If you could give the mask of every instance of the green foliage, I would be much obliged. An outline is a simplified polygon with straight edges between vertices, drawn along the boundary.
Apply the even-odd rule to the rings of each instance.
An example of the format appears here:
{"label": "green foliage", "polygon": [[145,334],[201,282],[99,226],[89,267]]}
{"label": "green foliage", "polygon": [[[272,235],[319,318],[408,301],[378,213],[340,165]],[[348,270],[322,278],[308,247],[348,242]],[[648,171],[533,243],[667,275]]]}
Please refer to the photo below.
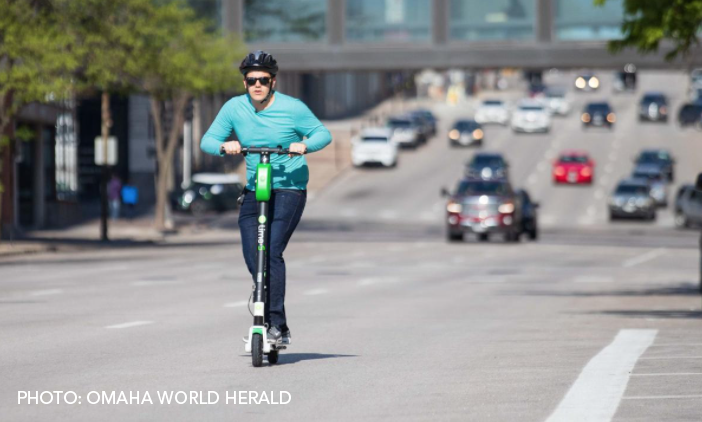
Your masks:
{"label": "green foliage", "polygon": [[[622,25],[623,39],[611,41],[609,47],[611,51],[616,52],[628,47],[633,47],[642,53],[650,53],[658,51],[662,41],[667,40],[672,42],[673,49],[666,53],[666,60],[672,60],[679,56],[688,57],[693,48],[699,45],[698,33],[702,24],[702,0],[624,0],[625,19]],[[594,0],[596,5],[604,5],[607,0]]]}

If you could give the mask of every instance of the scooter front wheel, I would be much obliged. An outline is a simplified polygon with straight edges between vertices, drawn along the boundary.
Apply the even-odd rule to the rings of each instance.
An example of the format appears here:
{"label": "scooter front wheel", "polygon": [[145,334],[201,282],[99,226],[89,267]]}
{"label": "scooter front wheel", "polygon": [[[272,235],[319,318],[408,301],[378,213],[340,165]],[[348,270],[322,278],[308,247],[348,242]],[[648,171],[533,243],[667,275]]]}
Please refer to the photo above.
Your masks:
{"label": "scooter front wheel", "polygon": [[268,355],[268,360],[269,364],[277,364],[278,362],[279,356],[279,352],[276,350],[271,350]]}
{"label": "scooter front wheel", "polygon": [[263,337],[259,334],[254,334],[252,338],[251,350],[252,354],[252,365],[255,367],[261,367],[263,362]]}

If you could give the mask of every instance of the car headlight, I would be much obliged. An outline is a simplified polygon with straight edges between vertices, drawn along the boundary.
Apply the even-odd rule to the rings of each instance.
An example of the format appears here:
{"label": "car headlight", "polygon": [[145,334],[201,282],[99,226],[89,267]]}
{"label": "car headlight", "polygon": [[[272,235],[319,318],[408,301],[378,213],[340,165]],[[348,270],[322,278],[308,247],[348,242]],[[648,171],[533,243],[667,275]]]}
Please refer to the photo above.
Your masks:
{"label": "car headlight", "polygon": [[591,88],[596,89],[599,87],[599,81],[596,77],[592,77],[588,82],[588,84]]}
{"label": "car headlight", "polygon": [[616,119],[616,117],[614,113],[609,113],[607,116],[607,121],[610,123],[615,123]]}
{"label": "car headlight", "polygon": [[183,202],[187,204],[191,203],[195,198],[195,192],[191,191],[193,190],[187,190],[183,195]]}
{"label": "car headlight", "polygon": [[589,113],[583,113],[581,118],[582,122],[587,123],[589,123],[591,119],[591,117]]}
{"label": "car headlight", "polygon": [[449,138],[453,140],[455,140],[459,139],[460,135],[460,133],[458,130],[454,129],[449,132]]}
{"label": "car headlight", "polygon": [[498,211],[503,214],[509,214],[513,212],[515,208],[513,203],[504,203],[498,207]]}
{"label": "car headlight", "polygon": [[584,89],[586,86],[586,82],[584,78],[582,77],[578,77],[575,82],[576,87],[580,89]]}
{"label": "car headlight", "polygon": [[636,205],[639,207],[645,207],[650,205],[650,199],[648,198],[638,198],[636,201]]}
{"label": "car headlight", "polygon": [[480,129],[475,129],[472,133],[473,138],[476,139],[482,139],[484,135],[483,131]]}
{"label": "car headlight", "polygon": [[462,205],[459,203],[453,202],[449,202],[447,206],[447,211],[450,213],[460,213],[462,210]]}

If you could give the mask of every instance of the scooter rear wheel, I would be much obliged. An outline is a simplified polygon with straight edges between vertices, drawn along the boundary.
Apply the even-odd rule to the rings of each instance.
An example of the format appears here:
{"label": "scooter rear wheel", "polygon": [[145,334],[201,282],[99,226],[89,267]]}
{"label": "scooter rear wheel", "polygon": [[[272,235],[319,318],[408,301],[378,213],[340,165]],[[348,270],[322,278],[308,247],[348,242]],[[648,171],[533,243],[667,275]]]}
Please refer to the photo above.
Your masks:
{"label": "scooter rear wheel", "polygon": [[276,350],[277,351],[273,351],[269,352],[268,356],[268,360],[269,364],[274,364],[278,363],[279,356],[279,352]]}
{"label": "scooter rear wheel", "polygon": [[255,367],[261,367],[263,362],[263,340],[261,334],[254,334],[252,340],[252,349],[251,347],[252,355],[252,365]]}

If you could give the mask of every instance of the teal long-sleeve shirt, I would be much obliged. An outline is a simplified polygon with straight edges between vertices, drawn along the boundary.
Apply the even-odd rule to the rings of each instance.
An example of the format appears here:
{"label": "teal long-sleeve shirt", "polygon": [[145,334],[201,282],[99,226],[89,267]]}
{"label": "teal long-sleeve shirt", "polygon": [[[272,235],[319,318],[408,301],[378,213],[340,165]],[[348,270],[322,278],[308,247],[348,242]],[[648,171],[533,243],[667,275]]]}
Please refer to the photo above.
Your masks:
{"label": "teal long-sleeve shirt", "polygon": [[[201,140],[200,147],[204,152],[214,155],[220,155],[220,147],[230,136],[233,131],[243,147],[275,147],[279,145],[287,149],[292,143],[305,142],[308,153],[319,151],[331,143],[331,134],[302,101],[276,91],[273,103],[266,109],[257,113],[248,94],[234,97],[223,106],[211,126]],[[297,156],[271,155],[272,175],[272,189],[306,189],[309,178],[309,170],[305,156]],[[250,154],[246,156],[247,179],[247,190],[255,190],[255,176],[256,166],[260,161],[259,154]]]}

